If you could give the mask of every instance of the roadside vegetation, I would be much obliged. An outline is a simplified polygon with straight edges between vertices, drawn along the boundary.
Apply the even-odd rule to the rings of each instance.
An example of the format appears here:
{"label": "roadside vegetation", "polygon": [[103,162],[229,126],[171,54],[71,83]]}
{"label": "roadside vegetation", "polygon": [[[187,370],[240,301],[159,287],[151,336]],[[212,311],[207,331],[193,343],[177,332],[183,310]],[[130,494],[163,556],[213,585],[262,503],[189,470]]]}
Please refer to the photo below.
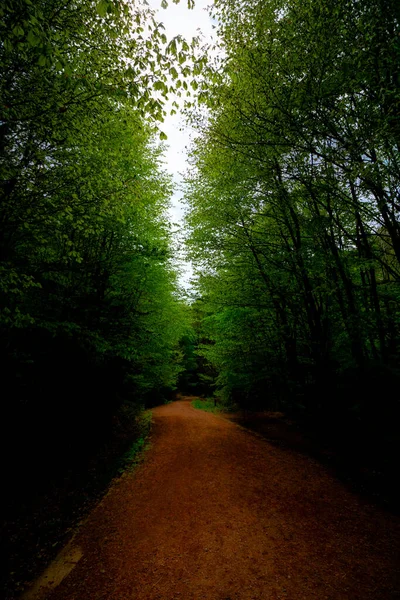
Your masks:
{"label": "roadside vegetation", "polygon": [[222,406],[216,405],[213,399],[203,399],[197,398],[190,403],[193,407],[193,408],[216,414],[220,413],[224,411],[224,409]]}

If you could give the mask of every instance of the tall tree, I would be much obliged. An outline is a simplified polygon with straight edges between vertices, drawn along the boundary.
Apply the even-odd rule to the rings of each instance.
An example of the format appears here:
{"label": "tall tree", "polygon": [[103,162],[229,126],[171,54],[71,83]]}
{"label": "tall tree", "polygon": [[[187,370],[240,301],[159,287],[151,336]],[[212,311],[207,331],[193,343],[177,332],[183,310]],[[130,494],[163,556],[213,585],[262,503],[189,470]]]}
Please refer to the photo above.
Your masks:
{"label": "tall tree", "polygon": [[35,435],[35,448],[51,459],[57,448],[67,454],[67,444],[82,443],[111,422],[110,416],[125,396],[141,404],[151,392],[161,393],[174,388],[180,371],[179,340],[186,330],[185,311],[178,298],[166,211],[173,187],[161,164],[160,133],[155,123],[163,120],[167,95],[189,68],[186,60],[194,51],[181,37],[168,41],[147,4],[102,0],[45,0],[33,3],[28,0],[5,0],[0,9],[0,194],[0,303],[1,357],[8,386],[15,391],[3,407],[3,420],[16,453],[23,454]]}
{"label": "tall tree", "polygon": [[[199,97],[206,110],[191,117],[200,134],[193,151],[193,166],[188,185],[189,254],[206,276],[198,275],[198,285],[212,312],[210,335],[215,345],[203,349],[211,362],[218,366],[223,393],[259,394],[260,382],[275,379],[275,398],[285,396],[288,401],[331,410],[340,405],[335,395],[331,402],[321,391],[353,370],[365,385],[363,398],[350,392],[347,408],[370,405],[366,393],[371,384],[372,362],[382,369],[397,369],[399,270],[397,254],[399,220],[397,202],[399,179],[398,143],[396,126],[399,14],[397,3],[370,2],[368,6],[347,0],[322,4],[313,0],[303,3],[275,0],[265,2],[224,0],[215,3],[214,15],[217,20],[225,58],[205,74]],[[245,345],[250,333],[249,319],[261,337],[253,336],[253,344]],[[253,369],[257,376],[232,379],[232,373],[251,373]],[[304,392],[310,384],[319,391],[312,395]],[[293,391],[297,390],[300,401],[294,400]]]}

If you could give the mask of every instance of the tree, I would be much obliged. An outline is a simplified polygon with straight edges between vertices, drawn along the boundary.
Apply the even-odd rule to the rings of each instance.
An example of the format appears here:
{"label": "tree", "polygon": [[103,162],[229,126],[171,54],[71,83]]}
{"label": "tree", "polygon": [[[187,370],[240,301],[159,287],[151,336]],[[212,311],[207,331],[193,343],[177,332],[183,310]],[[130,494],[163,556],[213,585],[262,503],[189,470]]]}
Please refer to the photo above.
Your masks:
{"label": "tree", "polygon": [[[399,225],[397,203],[399,177],[396,114],[399,93],[394,83],[399,62],[398,47],[399,14],[397,4],[373,2],[367,6],[346,0],[321,4],[313,0],[304,3],[221,0],[214,9],[226,58],[205,73],[200,95],[206,112],[191,116],[200,136],[193,150],[193,168],[188,180],[188,205],[189,253],[204,276],[198,275],[198,288],[212,312],[210,335],[215,345],[204,352],[220,372],[217,381],[230,395],[241,389],[246,397],[274,381],[275,394],[268,391],[268,397],[307,407],[311,411],[339,412],[343,409],[333,388],[342,380],[365,381],[362,394],[342,394],[344,410],[369,411],[374,365],[386,384],[397,364],[398,330],[396,326],[399,268],[395,261]],[[250,334],[253,343],[245,344],[251,330],[250,321],[261,338]],[[382,248],[391,248],[389,257]]]}
{"label": "tree", "polygon": [[[194,50],[180,37],[169,42],[146,4],[91,0],[36,2],[9,0],[0,8],[0,86],[2,101],[0,123],[1,202],[0,207],[0,302],[1,358],[6,375],[5,386],[14,391],[2,410],[9,434],[4,441],[11,455],[19,456],[27,468],[55,460],[58,452],[66,457],[103,434],[123,399],[143,405],[151,393],[164,394],[175,388],[180,369],[179,339],[186,331],[171,255],[170,234],[165,215],[173,186],[161,165],[160,133],[155,123],[163,119],[165,99],[174,86],[169,79],[171,72],[179,78],[189,67],[183,64]],[[21,458],[32,445],[29,462]]]}

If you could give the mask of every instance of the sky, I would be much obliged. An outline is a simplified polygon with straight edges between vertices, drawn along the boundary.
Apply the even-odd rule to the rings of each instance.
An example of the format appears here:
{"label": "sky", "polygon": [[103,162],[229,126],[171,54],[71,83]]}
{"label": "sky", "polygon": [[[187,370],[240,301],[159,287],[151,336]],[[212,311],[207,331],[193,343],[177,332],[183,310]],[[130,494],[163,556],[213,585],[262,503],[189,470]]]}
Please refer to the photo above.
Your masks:
{"label": "sky", "polygon": [[[158,12],[156,18],[165,25],[165,33],[168,39],[180,34],[190,41],[192,37],[199,35],[199,29],[206,41],[210,41],[213,33],[211,20],[205,8],[210,4],[210,0],[196,0],[195,9],[188,10],[186,0],[182,0],[178,5],[169,1],[167,9],[161,9],[161,0],[147,0],[150,6]],[[175,184],[179,184],[182,180],[180,174],[186,170],[186,150],[190,142],[190,132],[179,112],[172,116],[168,114],[160,128],[168,135],[167,145],[168,147],[165,153],[167,170],[173,175]],[[182,216],[182,208],[180,204],[181,193],[176,189],[173,200],[173,205],[171,209],[171,219],[175,222],[179,222]]]}
{"label": "sky", "polygon": [[[206,10],[212,0],[196,0],[194,9],[188,10],[186,0],[181,0],[178,5],[169,0],[167,9],[161,8],[161,0],[147,0],[150,7],[157,11],[156,19],[165,25],[165,33],[168,39],[180,34],[189,41],[201,33],[205,42],[210,42],[213,36],[212,22]],[[165,167],[172,176],[175,184],[175,189],[169,213],[171,222],[178,224],[177,230],[181,226],[183,215],[182,192],[179,188],[182,183],[182,175],[186,169],[187,149],[190,143],[190,131],[179,112],[174,115],[167,115],[161,129],[168,137],[165,155]],[[186,265],[180,282],[187,288],[192,272],[190,265]]]}

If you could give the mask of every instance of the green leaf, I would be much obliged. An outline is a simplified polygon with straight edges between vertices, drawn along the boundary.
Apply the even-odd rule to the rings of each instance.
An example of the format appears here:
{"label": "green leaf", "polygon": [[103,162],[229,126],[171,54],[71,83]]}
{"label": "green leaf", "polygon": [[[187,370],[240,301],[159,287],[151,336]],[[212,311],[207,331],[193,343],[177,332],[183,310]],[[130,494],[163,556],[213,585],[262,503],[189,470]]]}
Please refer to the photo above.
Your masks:
{"label": "green leaf", "polygon": [[177,55],[177,48],[176,39],[173,39],[170,43],[167,48],[167,51],[175,56]]}
{"label": "green leaf", "polygon": [[99,16],[104,17],[107,13],[108,8],[108,4],[107,0],[102,0],[97,4],[96,9],[96,10]]}
{"label": "green leaf", "polygon": [[33,30],[31,30],[28,32],[27,39],[28,43],[32,46],[36,46],[38,44],[39,40],[39,38]]}
{"label": "green leaf", "polygon": [[18,25],[14,27],[12,31],[16,37],[20,37],[24,36],[24,29],[19,25]]}

